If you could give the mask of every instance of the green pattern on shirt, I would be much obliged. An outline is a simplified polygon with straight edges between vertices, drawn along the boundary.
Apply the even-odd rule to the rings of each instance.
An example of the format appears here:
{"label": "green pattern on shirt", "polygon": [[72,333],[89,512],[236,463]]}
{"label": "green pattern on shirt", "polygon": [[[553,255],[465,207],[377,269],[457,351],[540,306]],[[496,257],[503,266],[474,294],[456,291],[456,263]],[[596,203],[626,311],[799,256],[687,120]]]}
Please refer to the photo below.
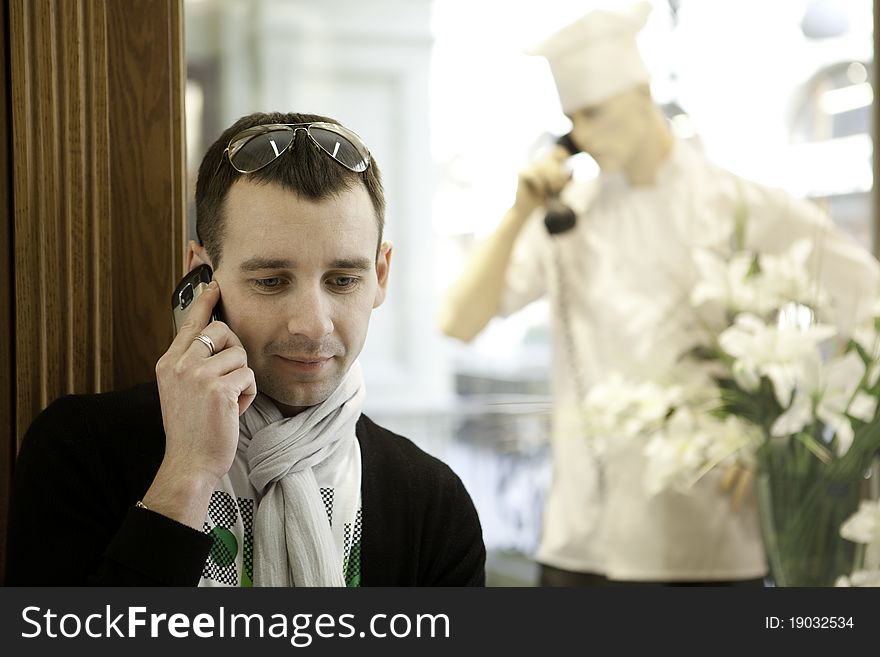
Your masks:
{"label": "green pattern on shirt", "polygon": [[345,560],[344,567],[344,575],[346,587],[353,588],[361,586],[361,541],[358,542],[352,546],[349,557]]}

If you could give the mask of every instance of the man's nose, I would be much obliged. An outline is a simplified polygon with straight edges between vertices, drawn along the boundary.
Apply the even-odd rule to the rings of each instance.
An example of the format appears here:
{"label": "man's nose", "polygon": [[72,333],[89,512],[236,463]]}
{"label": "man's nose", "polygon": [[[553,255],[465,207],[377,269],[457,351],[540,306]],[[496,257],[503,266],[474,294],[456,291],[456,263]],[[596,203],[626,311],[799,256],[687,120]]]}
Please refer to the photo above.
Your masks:
{"label": "man's nose", "polygon": [[288,330],[291,335],[301,335],[313,341],[317,341],[332,333],[334,329],[330,311],[331,305],[326,293],[319,284],[300,290],[299,294],[293,295],[291,305],[287,311],[289,313]]}

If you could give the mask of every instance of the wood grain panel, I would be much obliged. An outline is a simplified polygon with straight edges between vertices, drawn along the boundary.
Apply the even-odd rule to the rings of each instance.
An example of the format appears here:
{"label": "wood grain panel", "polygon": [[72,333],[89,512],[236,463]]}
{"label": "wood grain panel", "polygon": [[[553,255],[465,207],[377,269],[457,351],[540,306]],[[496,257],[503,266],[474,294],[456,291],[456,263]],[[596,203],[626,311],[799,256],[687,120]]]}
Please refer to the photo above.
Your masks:
{"label": "wood grain panel", "polygon": [[11,128],[8,106],[10,101],[7,50],[9,39],[7,5],[4,1],[0,14],[0,33],[4,37],[0,47],[0,582],[4,581],[6,528],[8,513],[12,466],[15,452],[14,387],[13,363],[14,359],[14,297],[12,283],[12,218],[13,204],[11,171],[9,165],[11,159],[10,146]]}
{"label": "wood grain panel", "polygon": [[114,382],[119,388],[153,378],[155,363],[173,338],[169,298],[182,268],[185,229],[183,103],[182,6],[174,0],[108,3],[108,34],[111,52],[117,53],[110,66],[111,130],[110,156],[114,174],[112,182],[113,260],[121,265],[116,274],[125,276],[113,287],[114,329]]}
{"label": "wood grain panel", "polygon": [[0,351],[0,522],[5,523],[12,460],[29,424],[44,407],[62,394],[97,392],[151,379],[157,359],[171,340],[170,291],[181,272],[185,229],[184,180],[182,0],[4,0],[2,31],[4,36],[2,134],[0,145],[0,179],[5,188],[0,250]]}
{"label": "wood grain panel", "polygon": [[43,349],[40,312],[39,223],[35,218],[41,213],[32,190],[39,178],[31,178],[31,171],[36,176],[39,171],[38,152],[39,144],[34,142],[33,133],[37,131],[28,119],[35,116],[33,105],[36,81],[31,51],[36,49],[35,17],[32,11],[33,5],[19,0],[11,0],[10,5],[10,42],[13,138],[13,152],[17,153],[13,165],[14,231],[15,239],[14,280],[16,303],[16,434],[19,441],[35,410],[41,408],[41,395],[44,377],[41,365]]}
{"label": "wood grain panel", "polygon": [[61,103],[59,130],[67,146],[60,162],[64,224],[59,227],[66,238],[64,258],[67,264],[62,288],[62,315],[67,318],[64,349],[66,355],[64,377],[68,391],[99,391],[111,382],[112,338],[110,314],[102,311],[100,300],[108,291],[112,263],[109,257],[109,186],[110,176],[108,158],[95,155],[107,152],[107,108],[105,15],[102,2],[61,2],[57,8],[59,49],[66,63],[63,74],[59,70]]}
{"label": "wood grain panel", "polygon": [[10,5],[13,104],[14,186],[16,333],[16,433],[19,441],[34,415],[56,398],[68,392],[94,392],[112,385],[112,307],[109,303],[112,274],[110,254],[110,163],[107,156],[108,132],[106,15],[104,0],[84,0],[80,2],[13,0]]}
{"label": "wood grain panel", "polygon": [[[82,158],[82,171],[89,181],[82,208],[82,216],[92,218],[84,223],[88,228],[82,244],[84,263],[82,286],[95,291],[87,311],[92,320],[87,326],[83,340],[94,345],[86,359],[86,369],[94,373],[89,380],[90,388],[96,391],[109,390],[113,385],[112,277],[111,242],[112,235],[110,190],[111,164],[109,157],[109,87],[107,78],[108,60],[108,47],[106,29],[106,9],[104,0],[91,0],[84,3],[83,20],[93,38],[92,45],[82,42],[79,47],[85,52],[82,84],[88,109],[84,116],[87,143],[92,147],[84,150]],[[97,121],[88,118],[98,117]]]}
{"label": "wood grain panel", "polygon": [[180,0],[10,0],[13,147],[17,154],[13,171],[15,244],[16,331],[16,433],[19,440],[36,413],[61,394],[122,387],[152,378],[156,360],[172,339],[168,297],[181,271],[185,231],[184,178],[182,7]]}

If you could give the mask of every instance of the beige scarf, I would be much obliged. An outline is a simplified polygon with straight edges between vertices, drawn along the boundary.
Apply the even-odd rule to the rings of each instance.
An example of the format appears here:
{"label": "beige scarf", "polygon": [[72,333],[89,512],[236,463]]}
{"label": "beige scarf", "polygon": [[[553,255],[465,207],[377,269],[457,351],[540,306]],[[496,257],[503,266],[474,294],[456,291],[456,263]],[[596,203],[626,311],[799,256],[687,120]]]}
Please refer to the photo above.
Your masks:
{"label": "beige scarf", "polygon": [[[270,398],[260,393],[240,420],[241,438],[250,441],[246,451],[249,470],[249,478],[260,499],[254,525],[254,586],[344,586],[341,555],[322,500],[315,473],[350,467],[356,424],[362,412],[365,392],[360,365],[356,360],[339,386],[327,400],[292,417],[284,418]],[[360,494],[361,474],[359,467],[354,468],[341,487],[334,491],[334,518],[340,518],[333,529],[339,530],[345,522],[353,523]]]}

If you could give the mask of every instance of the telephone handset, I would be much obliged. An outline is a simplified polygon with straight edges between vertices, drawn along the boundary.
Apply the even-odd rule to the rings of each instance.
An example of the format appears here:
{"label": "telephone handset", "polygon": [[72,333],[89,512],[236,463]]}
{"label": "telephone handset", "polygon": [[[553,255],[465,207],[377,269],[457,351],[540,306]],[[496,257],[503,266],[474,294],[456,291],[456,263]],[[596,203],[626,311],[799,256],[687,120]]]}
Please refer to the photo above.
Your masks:
{"label": "telephone handset", "polygon": [[555,143],[561,146],[567,150],[570,156],[574,156],[582,151],[574,142],[571,131],[557,138]]}
{"label": "telephone handset", "polygon": [[[544,220],[545,225],[548,231],[552,235],[557,235],[571,230],[576,225],[576,216],[573,210],[560,201],[558,194],[552,194],[547,197],[545,205],[547,211]],[[569,155],[573,156],[580,152],[580,150],[572,139],[571,133],[568,133],[556,139],[555,143],[568,151]]]}

